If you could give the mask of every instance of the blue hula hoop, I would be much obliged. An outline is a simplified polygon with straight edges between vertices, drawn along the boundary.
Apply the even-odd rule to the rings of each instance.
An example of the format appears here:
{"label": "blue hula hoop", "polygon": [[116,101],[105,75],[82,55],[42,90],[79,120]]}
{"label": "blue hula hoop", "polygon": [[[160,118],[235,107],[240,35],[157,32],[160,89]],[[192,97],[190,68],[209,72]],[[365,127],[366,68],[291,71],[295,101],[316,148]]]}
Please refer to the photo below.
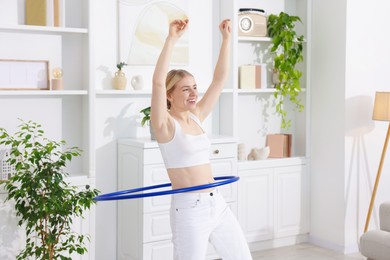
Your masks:
{"label": "blue hula hoop", "polygon": [[143,198],[147,197],[167,195],[186,192],[193,191],[215,187],[235,182],[239,180],[239,176],[221,176],[213,178],[216,180],[223,180],[212,183],[190,187],[170,190],[165,191],[151,192],[148,193],[132,194],[137,192],[167,187],[171,186],[171,183],[168,183],[150,186],[132,189],[115,192],[103,194],[95,197],[94,198],[95,201],[100,201],[121,200],[128,199]]}

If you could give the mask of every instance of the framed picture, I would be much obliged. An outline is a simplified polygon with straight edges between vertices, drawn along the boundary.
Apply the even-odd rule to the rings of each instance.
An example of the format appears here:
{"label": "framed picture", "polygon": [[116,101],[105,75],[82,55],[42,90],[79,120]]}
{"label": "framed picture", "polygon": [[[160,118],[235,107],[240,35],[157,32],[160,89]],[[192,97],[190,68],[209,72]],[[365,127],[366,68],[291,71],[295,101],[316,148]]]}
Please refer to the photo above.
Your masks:
{"label": "framed picture", "polygon": [[[164,1],[148,0],[119,0],[119,36],[120,60],[125,62],[129,65],[155,65],[169,31],[169,23],[176,19],[188,19],[188,0],[168,0]],[[189,65],[189,36],[186,32],[178,41],[172,52],[171,65]]]}
{"label": "framed picture", "polygon": [[49,61],[45,60],[4,60],[0,59],[0,90],[50,90],[50,82],[49,65]]}

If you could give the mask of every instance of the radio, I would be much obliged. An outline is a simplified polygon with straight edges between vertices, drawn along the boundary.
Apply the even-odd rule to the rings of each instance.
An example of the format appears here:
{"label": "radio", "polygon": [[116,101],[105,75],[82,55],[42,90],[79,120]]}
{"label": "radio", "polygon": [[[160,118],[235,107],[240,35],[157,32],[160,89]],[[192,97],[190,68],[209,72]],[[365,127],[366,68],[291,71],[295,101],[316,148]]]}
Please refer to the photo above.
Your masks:
{"label": "radio", "polygon": [[267,19],[266,14],[263,9],[245,8],[239,8],[238,19],[239,26],[238,35],[243,36],[262,37],[267,36]]}

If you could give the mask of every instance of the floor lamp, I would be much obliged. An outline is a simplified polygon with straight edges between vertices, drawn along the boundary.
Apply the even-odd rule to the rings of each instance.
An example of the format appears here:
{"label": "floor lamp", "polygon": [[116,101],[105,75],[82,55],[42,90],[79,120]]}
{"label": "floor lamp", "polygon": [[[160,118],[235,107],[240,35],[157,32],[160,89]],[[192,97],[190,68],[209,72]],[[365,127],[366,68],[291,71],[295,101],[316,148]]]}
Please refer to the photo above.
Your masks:
{"label": "floor lamp", "polygon": [[[373,114],[373,120],[386,121],[390,121],[390,92],[376,92],[375,99]],[[383,164],[386,152],[390,134],[390,122],[388,128],[388,129],[385,141],[383,148],[380,162],[371,198],[370,204],[367,215],[364,233],[367,232],[374,203],[376,195],[377,189],[381,174]]]}

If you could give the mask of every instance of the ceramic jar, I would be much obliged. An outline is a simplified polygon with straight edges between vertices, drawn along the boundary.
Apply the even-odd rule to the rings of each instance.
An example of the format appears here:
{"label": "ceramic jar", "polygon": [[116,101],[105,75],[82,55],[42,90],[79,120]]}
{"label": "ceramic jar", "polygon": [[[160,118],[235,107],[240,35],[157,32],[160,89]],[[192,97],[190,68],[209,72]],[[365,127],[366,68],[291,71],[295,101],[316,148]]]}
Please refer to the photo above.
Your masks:
{"label": "ceramic jar", "polygon": [[122,90],[126,89],[127,81],[127,77],[126,79],[125,73],[120,70],[119,70],[115,73],[115,77],[113,79],[113,88],[118,90]]}

